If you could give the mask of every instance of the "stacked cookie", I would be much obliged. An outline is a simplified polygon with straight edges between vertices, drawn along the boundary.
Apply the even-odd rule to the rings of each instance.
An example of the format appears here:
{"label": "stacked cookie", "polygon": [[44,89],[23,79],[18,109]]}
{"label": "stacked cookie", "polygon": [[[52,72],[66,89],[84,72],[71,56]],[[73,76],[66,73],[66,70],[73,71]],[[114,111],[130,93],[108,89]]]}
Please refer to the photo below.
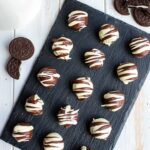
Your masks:
{"label": "stacked cookie", "polygon": [[114,0],[114,4],[115,8],[120,14],[124,15],[128,15],[130,14],[129,9],[129,8],[132,9],[132,14],[135,20],[139,25],[144,26],[150,26],[150,1],[148,0]]}

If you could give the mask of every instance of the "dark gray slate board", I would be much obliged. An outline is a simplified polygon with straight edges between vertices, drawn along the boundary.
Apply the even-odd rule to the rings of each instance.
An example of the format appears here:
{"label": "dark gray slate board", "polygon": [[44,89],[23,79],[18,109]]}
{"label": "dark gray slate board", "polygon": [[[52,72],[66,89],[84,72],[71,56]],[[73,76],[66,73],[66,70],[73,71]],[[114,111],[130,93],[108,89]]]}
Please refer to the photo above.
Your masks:
{"label": "dark gray slate board", "polygon": [[[131,39],[138,36],[147,36],[150,40],[150,35],[139,30],[125,23],[111,17],[88,6],[74,0],[67,0],[64,5],[45,43],[41,53],[35,64],[27,82],[9,119],[5,127],[1,137],[3,140],[11,144],[24,150],[42,150],[42,140],[47,133],[55,131],[59,133],[64,137],[65,145],[65,150],[79,150],[81,145],[85,145],[89,146],[94,150],[111,150],[113,149],[118,138],[140,90],[145,80],[150,68],[150,55],[142,59],[137,59],[132,56],[129,49],[128,44]],[[94,84],[95,89],[93,95],[89,100],[82,102],[78,102],[71,89],[71,81],[80,76],[90,76]],[[66,62],[61,60],[57,60],[53,55],[51,49],[51,43],[52,39],[60,36],[63,35],[72,39],[74,43],[74,48],[71,54],[72,60]],[[94,140],[89,133],[89,124],[93,117],[103,117],[107,119],[111,122],[113,129],[109,139],[105,141]],[[80,108],[80,120],[77,126],[71,127],[70,129],[66,129],[58,125],[56,116],[60,107],[66,104],[71,104],[75,109]],[[123,109],[115,113],[113,113],[104,108],[100,108],[103,94],[110,90],[118,90],[118,89],[123,91],[126,96],[126,103]],[[135,62],[137,64],[139,71],[139,80],[126,86],[116,78],[116,67],[121,63],[127,61]],[[98,71],[92,71],[83,63],[83,56],[84,52],[92,48],[98,48],[105,52],[107,59],[103,68]],[[61,75],[61,78],[58,84],[51,90],[49,90],[41,86],[36,77],[37,72],[43,67],[50,66],[56,68]],[[89,24],[86,29],[79,33],[73,31],[67,27],[67,17],[71,10],[81,9],[88,12],[89,16]],[[21,144],[18,143],[12,138],[11,133],[15,124],[22,121],[31,122],[35,127],[33,139],[29,142]],[[110,47],[100,44],[98,34],[99,27],[105,23],[111,23],[118,27],[120,34],[120,39]],[[41,98],[45,101],[45,111],[43,116],[39,117],[34,117],[25,112],[24,107],[26,98],[35,93],[38,93]]]}

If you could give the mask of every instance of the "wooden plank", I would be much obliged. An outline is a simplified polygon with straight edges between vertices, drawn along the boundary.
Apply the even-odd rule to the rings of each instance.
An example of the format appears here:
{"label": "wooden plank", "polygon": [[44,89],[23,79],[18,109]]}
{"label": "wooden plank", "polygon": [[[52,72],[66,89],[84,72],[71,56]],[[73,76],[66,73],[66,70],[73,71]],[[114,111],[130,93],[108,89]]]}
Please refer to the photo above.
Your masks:
{"label": "wooden plank", "polygon": [[[7,120],[12,108],[13,104],[13,79],[9,77],[9,76],[6,71],[6,67],[7,61],[8,61],[10,56],[8,48],[9,43],[13,37],[14,36],[14,32],[12,31],[0,31],[0,54],[1,52],[0,59],[0,92],[1,90],[0,99],[0,134]],[[0,149],[3,150],[11,150],[12,148],[12,146],[0,140]]]}

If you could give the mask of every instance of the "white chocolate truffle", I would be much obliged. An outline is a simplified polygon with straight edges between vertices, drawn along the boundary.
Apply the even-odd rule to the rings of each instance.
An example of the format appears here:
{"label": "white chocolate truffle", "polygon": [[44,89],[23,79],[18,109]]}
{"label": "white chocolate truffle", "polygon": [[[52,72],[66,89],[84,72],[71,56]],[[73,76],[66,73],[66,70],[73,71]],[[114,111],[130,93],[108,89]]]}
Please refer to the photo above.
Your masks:
{"label": "white chocolate truffle", "polygon": [[90,78],[91,77],[80,77],[78,78],[76,80],[75,79],[73,83],[73,87],[72,87],[74,92],[76,95],[78,99],[78,100],[82,101],[88,98],[92,95],[93,91],[93,87],[94,89],[93,84]]}
{"label": "white chocolate truffle", "polygon": [[57,116],[59,121],[59,125],[63,126],[67,128],[71,127],[73,125],[77,125],[78,121],[78,111],[80,110],[74,110],[73,107],[72,109],[70,105],[67,105],[67,106],[60,109],[60,111],[59,111]]}
{"label": "white chocolate truffle", "polygon": [[111,111],[115,112],[121,109],[124,105],[125,101],[125,97],[123,93],[119,91],[111,91],[109,92],[104,95],[104,99],[102,107],[105,107]]}
{"label": "white chocolate truffle", "polygon": [[99,37],[103,44],[110,46],[112,44],[119,39],[119,32],[117,28],[113,25],[109,24],[105,24],[101,26],[99,33]]}
{"label": "white chocolate truffle", "polygon": [[43,107],[44,103],[43,100],[41,100],[39,96],[37,94],[35,95],[34,95],[30,97],[26,100],[25,106],[25,110],[29,113],[33,115],[38,116],[43,114]]}
{"label": "white chocolate truffle", "polygon": [[95,137],[97,139],[107,140],[107,139],[109,136],[111,132],[112,128],[112,127],[109,121],[103,118],[99,118],[97,119],[93,119],[92,123],[91,124],[90,129],[91,135]]}
{"label": "white chocolate truffle", "polygon": [[60,76],[57,71],[57,70],[50,67],[44,67],[46,68],[42,68],[37,75],[37,77],[41,84],[45,87],[50,88],[54,87],[57,83],[60,77]]}
{"label": "white chocolate truffle", "polygon": [[43,143],[44,149],[45,150],[64,150],[64,143],[63,139],[61,135],[57,133],[49,133],[44,139]]}
{"label": "white chocolate truffle", "polygon": [[97,49],[92,49],[91,51],[87,51],[84,55],[85,59],[85,63],[90,67],[88,68],[94,69],[98,69],[102,67],[103,67],[105,59],[106,59],[105,56],[105,54],[101,51]]}
{"label": "white chocolate truffle", "polygon": [[52,47],[53,52],[55,56],[59,59],[67,60],[71,59],[70,57],[70,53],[73,48],[73,43],[69,38],[63,37],[59,37],[61,38],[55,39],[54,40]]}
{"label": "white chocolate truffle", "polygon": [[33,131],[34,127],[28,123],[19,123],[14,127],[12,136],[16,139],[16,141],[20,143],[21,142],[27,142],[31,140],[29,139],[31,139],[33,135]]}
{"label": "white chocolate truffle", "polygon": [[78,10],[74,11],[73,11],[69,14],[68,21],[68,26],[76,31],[80,31],[86,27],[87,27],[88,23],[88,13],[84,11]]}
{"label": "white chocolate truffle", "polygon": [[81,150],[91,150],[91,149],[85,146],[83,146],[82,145]]}
{"label": "white chocolate truffle", "polygon": [[138,71],[137,66],[133,63],[128,62],[126,63],[120,64],[117,69],[117,73],[120,80],[125,84],[129,84],[129,83],[134,81],[138,79]]}
{"label": "white chocolate truffle", "polygon": [[150,52],[150,42],[147,38],[143,37],[140,37],[132,39],[131,43],[129,44],[131,51],[134,56],[138,58],[142,58],[149,54]]}

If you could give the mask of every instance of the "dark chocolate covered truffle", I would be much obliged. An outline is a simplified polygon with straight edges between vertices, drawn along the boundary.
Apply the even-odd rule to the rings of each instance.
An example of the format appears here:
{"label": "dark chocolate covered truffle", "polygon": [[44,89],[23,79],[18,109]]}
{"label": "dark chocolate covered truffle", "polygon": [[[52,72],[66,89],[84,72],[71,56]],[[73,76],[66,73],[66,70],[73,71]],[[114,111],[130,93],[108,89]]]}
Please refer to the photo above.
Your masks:
{"label": "dark chocolate covered truffle", "polygon": [[43,114],[43,107],[44,103],[42,99],[41,101],[41,98],[36,94],[37,95],[30,96],[26,101],[25,106],[25,110],[29,113],[33,115],[38,116]]}
{"label": "dark chocolate covered truffle", "polygon": [[80,110],[74,110],[73,107],[72,109],[70,105],[65,106],[67,107],[62,107],[58,113],[57,118],[58,116],[59,124],[59,125],[64,126],[66,128],[68,128],[72,126],[73,125],[77,125],[78,121],[78,111]]}
{"label": "dark chocolate covered truffle", "polygon": [[103,140],[107,140],[107,139],[110,135],[112,128],[112,127],[109,121],[103,118],[99,118],[97,119],[93,119],[92,123],[91,121],[90,129],[91,135],[97,139]]}
{"label": "dark chocolate covered truffle", "polygon": [[111,91],[107,93],[104,95],[104,98],[102,107],[105,107],[111,111],[115,112],[119,110],[124,106],[125,100],[125,96],[122,92],[118,91]]}
{"label": "dark chocolate covered truffle", "polygon": [[60,77],[60,75],[58,74],[56,69],[49,67],[44,67],[46,68],[42,68],[37,75],[37,77],[41,84],[45,87],[50,88],[54,87],[57,83]]}
{"label": "dark chocolate covered truffle", "polygon": [[70,57],[70,53],[73,48],[73,43],[71,39],[65,37],[61,37],[57,39],[52,40],[54,41],[52,47],[53,52],[55,56],[59,59],[67,60],[71,59]]}
{"label": "dark chocolate covered truffle", "polygon": [[16,139],[17,142],[26,142],[31,140],[29,139],[31,139],[33,135],[33,131],[34,127],[28,123],[19,123],[14,127],[12,136]]}
{"label": "dark chocolate covered truffle", "polygon": [[150,42],[147,38],[143,37],[140,37],[132,39],[131,43],[129,44],[131,51],[134,56],[138,58],[142,58],[149,54],[150,52]]}
{"label": "dark chocolate covered truffle", "polygon": [[129,84],[129,83],[134,81],[138,79],[138,70],[136,64],[129,62],[121,64],[120,64],[117,69],[117,73],[120,80],[125,84]]}
{"label": "dark chocolate covered truffle", "polygon": [[92,95],[93,91],[93,84],[90,78],[91,77],[81,77],[77,78],[77,79],[73,81],[73,85],[72,88],[78,99],[78,100],[82,101],[88,98]]}
{"label": "dark chocolate covered truffle", "polygon": [[73,29],[77,31],[80,31],[86,27],[87,27],[88,23],[88,13],[84,11],[78,10],[74,11],[73,11],[69,14],[68,21],[68,26]]}
{"label": "dark chocolate covered truffle", "polygon": [[98,69],[102,67],[103,67],[105,59],[106,59],[105,56],[105,54],[101,51],[97,49],[92,49],[91,51],[87,51],[84,55],[85,59],[85,63],[90,67],[88,68],[94,69]]}
{"label": "dark chocolate covered truffle", "polygon": [[57,133],[50,133],[44,138],[43,143],[44,150],[64,150],[64,143],[63,139],[61,135]]}
{"label": "dark chocolate covered truffle", "polygon": [[99,37],[103,44],[110,46],[112,44],[119,39],[119,31],[118,30],[114,25],[110,24],[105,24],[101,26],[99,33]]}

